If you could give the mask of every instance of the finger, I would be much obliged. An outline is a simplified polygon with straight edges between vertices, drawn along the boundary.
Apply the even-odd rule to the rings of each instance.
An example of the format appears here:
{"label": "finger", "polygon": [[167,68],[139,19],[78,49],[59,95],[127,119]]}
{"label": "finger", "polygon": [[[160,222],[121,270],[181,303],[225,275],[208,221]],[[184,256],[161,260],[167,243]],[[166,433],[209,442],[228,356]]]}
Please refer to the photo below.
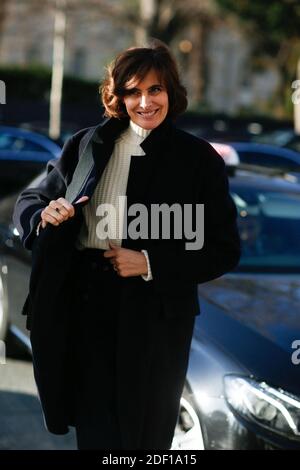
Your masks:
{"label": "finger", "polygon": [[65,210],[71,211],[75,210],[74,209],[72,204],[64,198],[60,197],[62,198],[57,199],[57,201],[56,202],[62,205],[67,209]]}
{"label": "finger", "polygon": [[48,206],[44,211],[44,214],[47,214],[51,216],[55,219],[60,223],[64,221],[64,217],[55,209],[51,208],[53,207]]}
{"label": "finger", "polygon": [[66,219],[67,218],[70,216],[69,212],[62,204],[57,202],[58,201],[51,201],[49,204],[49,206],[55,210]]}
{"label": "finger", "polygon": [[64,217],[68,218],[73,217],[75,213],[74,207],[72,205],[68,205],[68,206],[63,205],[59,208],[59,212],[64,215],[65,215],[66,212],[66,216]]}
{"label": "finger", "polygon": [[70,217],[71,219],[71,214],[68,212],[62,209],[56,209],[56,210],[59,214],[63,216],[63,221],[65,221],[69,219]]}
{"label": "finger", "polygon": [[75,215],[75,211],[73,205],[69,203],[66,199],[62,198],[59,198],[56,202],[60,203],[64,208],[68,211],[69,217],[73,217]]}
{"label": "finger", "polygon": [[116,255],[115,251],[111,250],[106,250],[103,255],[106,258],[111,258],[116,256]]}
{"label": "finger", "polygon": [[65,220],[69,218],[70,217],[71,217],[70,211],[69,211],[63,206],[59,206],[61,207],[56,208],[56,210],[59,214],[63,216]]}
{"label": "finger", "polygon": [[56,226],[60,225],[60,222],[58,221],[53,217],[49,214],[45,213],[42,217],[43,217],[43,221],[44,221],[51,224]]}
{"label": "finger", "polygon": [[63,205],[67,208],[71,208],[73,207],[71,203],[64,198],[63,197],[59,197],[61,198],[58,198],[56,202],[57,202]]}
{"label": "finger", "polygon": [[120,249],[120,247],[114,244],[109,240],[109,245],[111,248],[111,249],[115,250]]}
{"label": "finger", "polygon": [[79,200],[74,203],[76,204],[87,201],[89,198],[88,196],[82,196]]}

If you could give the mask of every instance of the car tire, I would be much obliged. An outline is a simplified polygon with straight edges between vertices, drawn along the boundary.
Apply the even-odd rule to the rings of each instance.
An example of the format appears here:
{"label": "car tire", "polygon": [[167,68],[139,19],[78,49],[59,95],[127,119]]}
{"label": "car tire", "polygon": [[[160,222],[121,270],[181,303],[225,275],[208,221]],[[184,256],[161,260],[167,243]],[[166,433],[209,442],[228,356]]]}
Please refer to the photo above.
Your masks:
{"label": "car tire", "polygon": [[7,305],[5,296],[5,292],[3,279],[0,271],[0,340],[3,341],[5,340],[7,336],[8,326],[8,322]]}
{"label": "car tire", "polygon": [[186,384],[183,391],[180,403],[180,407],[171,450],[204,450],[204,443],[199,412],[191,391],[190,390],[188,385]]}

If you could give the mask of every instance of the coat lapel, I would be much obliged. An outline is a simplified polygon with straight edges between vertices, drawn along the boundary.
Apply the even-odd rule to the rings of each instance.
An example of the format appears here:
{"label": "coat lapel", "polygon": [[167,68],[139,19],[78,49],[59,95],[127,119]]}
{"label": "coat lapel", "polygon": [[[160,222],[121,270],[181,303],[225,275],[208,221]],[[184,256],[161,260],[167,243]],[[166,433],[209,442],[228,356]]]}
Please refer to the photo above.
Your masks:
{"label": "coat lapel", "polygon": [[146,139],[142,142],[141,146],[145,153],[143,156],[131,156],[131,161],[128,179],[127,190],[127,203],[128,207],[137,202],[142,203],[147,201],[151,186],[153,189],[153,183],[154,177],[159,170],[166,153],[167,145],[170,140],[171,128],[171,122],[167,119],[162,124],[152,131]]}
{"label": "coat lapel", "polygon": [[[119,134],[128,126],[129,120],[119,120],[111,118],[106,120],[98,126],[94,128],[90,135],[89,132],[82,140],[82,149],[79,148],[80,160],[91,159],[90,165],[85,165],[83,172],[80,176],[80,181],[84,184],[76,186],[76,196],[73,200],[78,199],[84,195],[91,197],[92,196],[97,184],[100,179],[113,151],[115,141]],[[74,187],[72,193],[74,193]]]}
{"label": "coat lapel", "polygon": [[[132,155],[131,160],[127,188],[127,207],[137,202],[141,203],[146,202],[154,176],[158,170],[166,151],[167,145],[171,138],[172,125],[171,120],[167,118],[161,125],[154,129],[142,143],[141,146],[146,155]],[[89,141],[85,144],[83,153],[81,157],[84,157],[84,152],[92,151],[92,155],[93,163],[89,173],[85,175],[85,182],[80,191],[77,192],[76,199],[84,195],[91,197],[112,154],[116,138],[129,126],[129,119],[120,119],[111,118],[106,120],[97,127],[93,133]]]}

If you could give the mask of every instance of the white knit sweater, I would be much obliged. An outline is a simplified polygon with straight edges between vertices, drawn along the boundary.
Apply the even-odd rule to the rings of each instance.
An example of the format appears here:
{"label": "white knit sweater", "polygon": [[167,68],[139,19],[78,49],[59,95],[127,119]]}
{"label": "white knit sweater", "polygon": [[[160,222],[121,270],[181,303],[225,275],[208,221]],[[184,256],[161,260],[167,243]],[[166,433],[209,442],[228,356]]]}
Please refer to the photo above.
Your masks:
{"label": "white knit sweater", "polygon": [[[83,209],[84,220],[82,226],[77,242],[78,249],[89,248],[109,249],[107,234],[110,241],[120,247],[122,243],[122,237],[119,236],[123,231],[124,207],[120,207],[119,201],[119,196],[126,196],[127,185],[130,165],[131,155],[138,155],[146,159],[146,155],[140,145],[146,137],[150,134],[151,130],[146,130],[136,124],[130,120],[130,124],[126,130],[122,133],[116,141],[113,152],[89,203]],[[106,227],[101,232],[101,226],[99,223],[101,216],[97,215],[97,209],[99,205],[104,203],[112,205],[116,211],[116,217],[109,217],[105,214]],[[149,260],[147,252],[143,251],[146,257],[148,266],[148,277],[142,277],[146,280],[152,279]],[[111,238],[111,234],[117,235]]]}

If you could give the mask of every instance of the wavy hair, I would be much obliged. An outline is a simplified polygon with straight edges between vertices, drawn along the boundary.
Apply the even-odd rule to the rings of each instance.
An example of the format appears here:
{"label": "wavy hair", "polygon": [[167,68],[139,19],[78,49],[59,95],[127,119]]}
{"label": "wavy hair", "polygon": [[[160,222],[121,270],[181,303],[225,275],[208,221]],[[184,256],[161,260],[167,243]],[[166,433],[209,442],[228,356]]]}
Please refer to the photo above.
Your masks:
{"label": "wavy hair", "polygon": [[154,69],[159,77],[160,81],[166,88],[169,102],[168,117],[174,119],[185,111],[187,107],[187,93],[185,87],[181,84],[177,65],[175,59],[166,44],[159,40],[153,39],[148,47],[132,47],[120,53],[106,68],[106,75],[99,89],[105,110],[104,116],[113,117],[120,119],[128,116],[123,99],[126,94],[126,83],[134,81],[138,82],[143,79],[150,70]]}

